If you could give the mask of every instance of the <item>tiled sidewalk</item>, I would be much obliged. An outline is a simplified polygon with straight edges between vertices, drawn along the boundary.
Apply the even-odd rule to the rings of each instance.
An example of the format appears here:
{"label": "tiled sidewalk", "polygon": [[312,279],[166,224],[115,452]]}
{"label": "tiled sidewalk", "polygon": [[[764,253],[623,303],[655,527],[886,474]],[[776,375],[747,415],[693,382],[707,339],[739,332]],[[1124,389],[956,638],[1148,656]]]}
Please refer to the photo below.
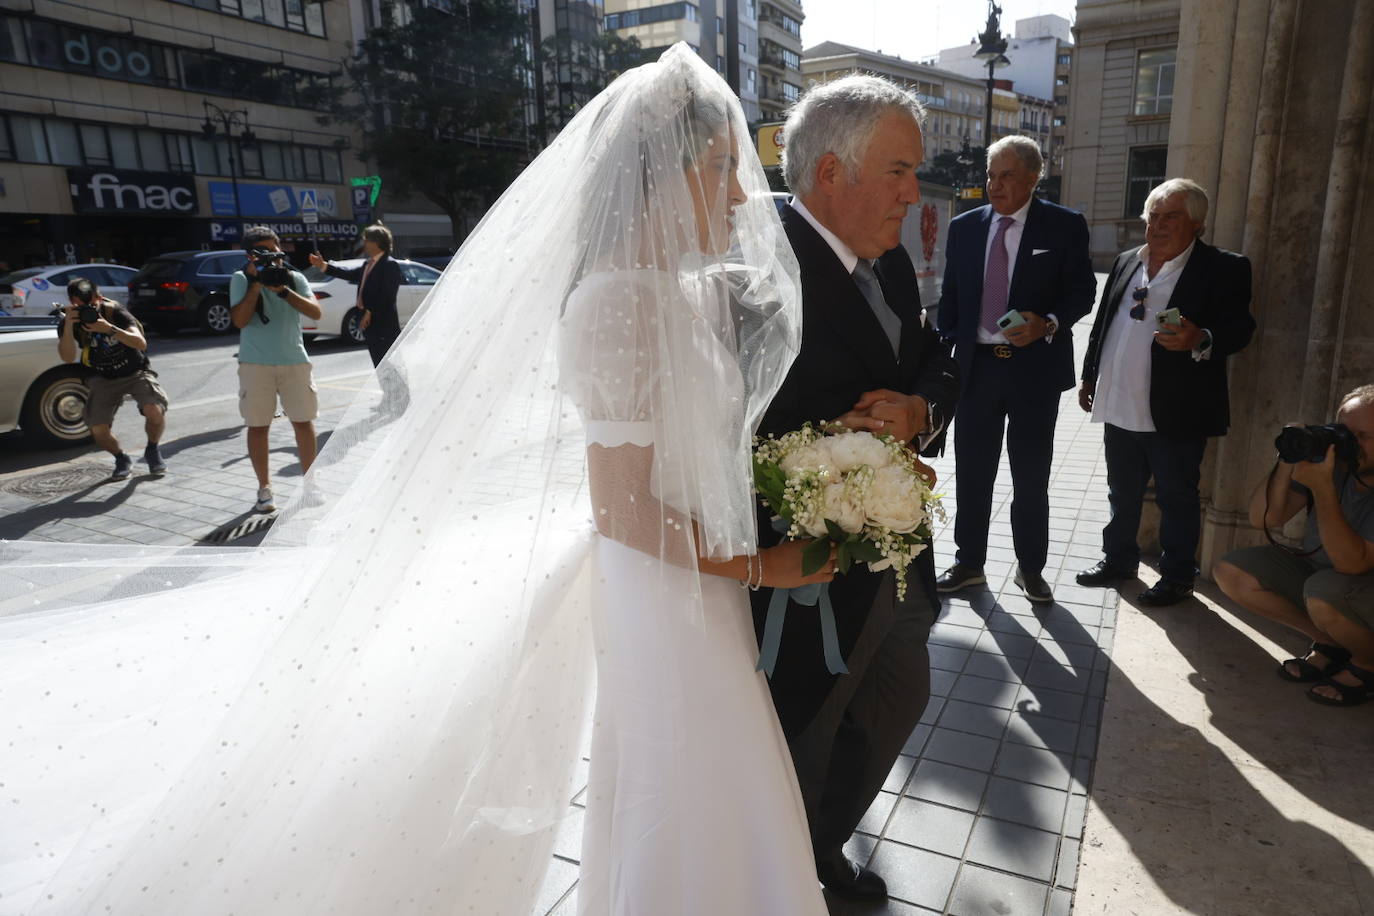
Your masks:
{"label": "tiled sidewalk", "polygon": [[[1051,545],[1045,576],[1055,587],[1055,603],[1034,607],[1011,581],[1015,570],[1010,523],[1011,482],[1005,457],[998,477],[986,570],[990,585],[946,599],[930,640],[932,697],[925,714],[847,850],[886,878],[891,898],[885,906],[856,906],[831,898],[832,914],[950,913],[960,916],[1068,916],[1072,902],[1118,602],[1117,591],[1076,587],[1073,575],[1099,558],[1101,527],[1108,516],[1100,427],[1092,426],[1069,391],[1061,402],[1051,483]],[[576,876],[581,810],[567,822],[555,850],[555,861],[536,912],[567,916],[576,912]],[[954,461],[951,454],[935,462],[950,522],[936,534],[936,569],[953,562]]]}

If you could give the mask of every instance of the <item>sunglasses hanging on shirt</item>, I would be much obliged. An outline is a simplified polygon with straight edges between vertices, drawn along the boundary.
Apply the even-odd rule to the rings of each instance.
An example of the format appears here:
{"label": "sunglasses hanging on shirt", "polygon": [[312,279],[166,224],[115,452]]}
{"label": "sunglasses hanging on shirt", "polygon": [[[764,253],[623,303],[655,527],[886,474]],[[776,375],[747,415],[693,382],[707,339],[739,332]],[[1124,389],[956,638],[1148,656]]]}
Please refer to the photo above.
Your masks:
{"label": "sunglasses hanging on shirt", "polygon": [[1130,318],[1137,321],[1143,321],[1145,316],[1145,303],[1149,292],[1148,287],[1141,286],[1134,289],[1132,293],[1132,299],[1136,303],[1130,307],[1129,314]]}

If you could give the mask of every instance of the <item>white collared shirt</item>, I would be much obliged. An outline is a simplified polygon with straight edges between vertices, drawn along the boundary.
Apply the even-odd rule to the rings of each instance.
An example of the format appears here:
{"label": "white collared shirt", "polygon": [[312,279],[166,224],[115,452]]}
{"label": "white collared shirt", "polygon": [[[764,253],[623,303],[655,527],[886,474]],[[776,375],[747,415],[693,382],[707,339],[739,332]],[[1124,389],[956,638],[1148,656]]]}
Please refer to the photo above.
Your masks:
{"label": "white collared shirt", "polygon": [[[1151,365],[1151,345],[1159,328],[1156,316],[1166,309],[1179,278],[1194,249],[1193,243],[1184,252],[1163,264],[1153,278],[1148,277],[1149,250],[1146,244],[1137,253],[1139,264],[1132,275],[1107,331],[1098,363],[1098,375],[1093,398],[1092,423],[1109,423],[1122,429],[1138,432],[1152,432],[1156,430],[1150,407]],[[1128,313],[1135,302],[1131,293],[1138,288],[1147,289],[1144,320],[1133,320]]]}
{"label": "white collared shirt", "polygon": [[852,249],[819,221],[805,206],[799,197],[793,196],[788,204],[805,219],[827,243],[842,263],[846,271],[852,275],[859,259]]}
{"label": "white collared shirt", "polygon": [[[1010,216],[1013,221],[1005,230],[1004,241],[1008,259],[1008,292],[1010,291],[1020,245],[1033,195],[1025,204]],[[998,221],[1003,215],[994,210],[991,217],[984,255],[983,276],[986,277],[988,263],[996,235]],[[977,334],[978,344],[1008,344],[1008,339],[1000,330],[993,335],[980,325]]]}

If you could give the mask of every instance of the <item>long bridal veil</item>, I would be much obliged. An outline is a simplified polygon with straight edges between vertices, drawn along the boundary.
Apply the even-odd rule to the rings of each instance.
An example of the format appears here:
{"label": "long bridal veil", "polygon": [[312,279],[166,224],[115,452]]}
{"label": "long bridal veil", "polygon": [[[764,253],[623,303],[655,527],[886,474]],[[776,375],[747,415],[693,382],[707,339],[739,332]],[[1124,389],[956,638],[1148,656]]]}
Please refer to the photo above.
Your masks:
{"label": "long bridal veil", "polygon": [[[530,913],[577,781],[592,682],[590,548],[597,529],[639,551],[647,568],[694,567],[697,553],[719,559],[754,549],[748,439],[799,344],[797,274],[737,102],[723,81],[682,44],[655,62],[628,72],[587,106],[496,203],[463,246],[368,388],[347,409],[294,500],[260,548],[98,547],[0,541],[0,913],[312,914],[317,913]],[[588,492],[588,425],[653,443],[620,468],[617,487]]]}

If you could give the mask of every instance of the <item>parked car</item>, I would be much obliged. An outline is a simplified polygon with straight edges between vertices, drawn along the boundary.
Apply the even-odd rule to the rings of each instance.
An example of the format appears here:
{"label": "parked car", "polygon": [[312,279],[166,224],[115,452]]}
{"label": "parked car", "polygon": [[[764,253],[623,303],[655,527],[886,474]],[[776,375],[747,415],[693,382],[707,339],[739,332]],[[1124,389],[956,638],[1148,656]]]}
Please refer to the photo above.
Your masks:
{"label": "parked car", "polygon": [[[362,312],[356,308],[357,285],[348,281],[329,276],[317,268],[311,267],[304,272],[320,302],[323,313],[318,323],[304,319],[303,330],[308,337],[339,334],[357,344],[364,343],[363,333],[358,327]],[[396,259],[402,271],[403,283],[398,292],[397,307],[401,326],[405,325],[418,308],[442,273],[437,269],[411,260]],[[357,258],[330,262],[336,267],[350,269],[363,265],[366,259]]]}
{"label": "parked car", "polygon": [[0,321],[0,434],[20,428],[26,438],[48,445],[77,445],[90,441],[90,433],[84,418],[88,392],[85,381],[92,371],[79,364],[63,364],[58,354],[57,317],[2,317]]}
{"label": "parked car", "polygon": [[219,251],[184,251],[165,253],[150,259],[128,284],[129,310],[150,330],[170,332],[186,328],[197,328],[210,334],[227,334],[234,330],[231,318],[228,292],[231,276],[246,265],[246,254],[242,250]]}
{"label": "parked car", "polygon": [[73,278],[82,277],[95,283],[104,297],[127,304],[129,282],[137,272],[132,268],[119,265],[100,263],[37,266],[14,271],[0,278],[0,313],[7,313],[12,316],[46,316],[51,313],[54,301],[63,305],[67,303],[66,286]]}

